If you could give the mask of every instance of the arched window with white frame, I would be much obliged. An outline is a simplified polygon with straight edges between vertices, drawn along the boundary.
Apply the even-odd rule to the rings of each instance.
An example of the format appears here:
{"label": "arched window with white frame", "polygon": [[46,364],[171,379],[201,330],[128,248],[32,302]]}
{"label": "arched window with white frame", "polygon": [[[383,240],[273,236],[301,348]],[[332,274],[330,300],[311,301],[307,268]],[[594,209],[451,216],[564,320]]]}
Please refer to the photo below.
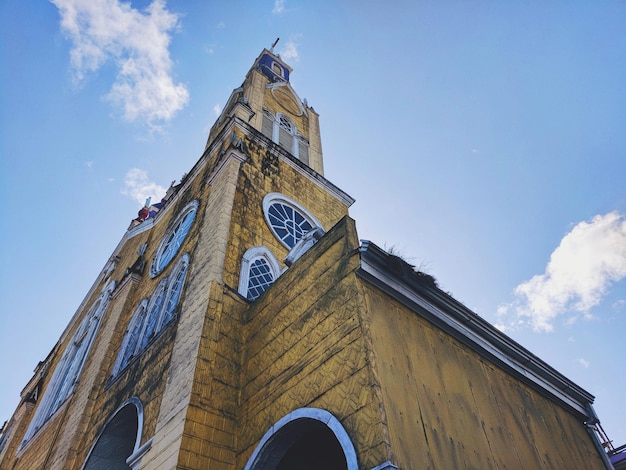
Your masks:
{"label": "arched window with white frame", "polygon": [[152,296],[148,305],[148,312],[145,321],[145,325],[141,334],[141,338],[139,342],[139,350],[143,350],[147,345],[151,338],[157,334],[161,312],[164,304],[167,291],[167,283],[168,279],[164,278],[159,284]]}
{"label": "arched window with white frame", "polygon": [[[316,408],[299,408],[289,413],[271,426],[258,444],[245,466],[243,470],[278,470],[294,468],[318,468],[342,470],[358,470],[359,466],[355,449],[349,434],[338,419],[327,410]],[[394,466],[381,466],[375,468],[398,468]]]}
{"label": "arched window with white frame", "polygon": [[264,246],[258,246],[248,249],[242,258],[239,287],[238,290],[241,295],[252,301],[256,300],[281,274],[281,269],[278,261],[269,249]]}
{"label": "arched window with white frame", "polygon": [[164,305],[164,309],[159,322],[159,330],[163,329],[174,317],[179,303],[189,264],[189,254],[183,255],[174,268],[169,278],[167,293]]}
{"label": "arched window with white frame", "polygon": [[112,281],[104,288],[99,297],[92,305],[67,345],[61,359],[55,369],[26,432],[22,445],[29,441],[36,433],[72,394],[77,384],[92,343],[107,307],[116,284]]}
{"label": "arched window with white frame", "polygon": [[113,369],[112,376],[116,376],[119,372],[125,368],[132,359],[142,353],[148,346],[151,340],[155,337],[174,319],[181,296],[189,265],[189,254],[184,254],[177,263],[169,276],[161,280],[150,298],[142,301],[130,321],[125,333],[120,350]]}
{"label": "arched window with white frame", "polygon": [[308,165],[309,160],[308,155],[308,142],[302,135],[298,133],[297,126],[286,114],[279,112],[275,114],[264,108],[263,112],[262,133],[288,151],[294,156]]}
{"label": "arched window with white frame", "polygon": [[120,351],[113,370],[113,376],[120,370],[124,369],[130,360],[138,353],[139,347],[139,342],[147,314],[148,300],[144,299],[136,310],[132,317],[126,330]]}
{"label": "arched window with white frame", "polygon": [[175,257],[186,238],[194,222],[199,204],[196,199],[183,208],[166,232],[155,253],[150,269],[150,276],[154,278],[162,272]]}
{"label": "arched window with white frame", "polygon": [[272,232],[281,242],[286,248],[291,249],[308,233],[321,225],[313,215],[297,202],[280,193],[268,193],[263,200],[263,210],[266,221]]}

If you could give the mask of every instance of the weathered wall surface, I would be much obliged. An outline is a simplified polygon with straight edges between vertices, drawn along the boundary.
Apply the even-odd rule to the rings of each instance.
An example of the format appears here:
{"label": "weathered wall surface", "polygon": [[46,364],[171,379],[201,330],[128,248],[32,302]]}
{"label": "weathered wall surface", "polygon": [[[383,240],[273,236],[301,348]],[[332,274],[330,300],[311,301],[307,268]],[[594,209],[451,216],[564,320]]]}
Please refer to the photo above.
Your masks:
{"label": "weathered wall surface", "polygon": [[255,246],[263,245],[269,248],[284,268],[283,260],[289,252],[273,234],[268,226],[263,213],[263,199],[268,193],[279,192],[294,200],[310,211],[326,230],[335,225],[340,219],[348,214],[348,207],[310,179],[305,177],[274,153],[251,140],[245,140],[249,158],[242,164],[238,179],[232,214],[228,245],[225,261],[224,283],[236,290],[238,285],[242,258],[246,250]]}
{"label": "weathered wall surface", "polygon": [[367,296],[367,324],[372,338],[376,364],[376,374],[381,384],[395,463],[401,468],[488,468],[603,469],[602,463],[583,424],[567,411],[480,357],[471,350],[369,284],[362,282],[362,287]]}
{"label": "weathered wall surface", "polygon": [[278,420],[295,409],[302,407],[322,408],[332,413],[348,431],[360,458],[361,468],[371,468],[387,459],[388,452],[379,405],[379,389],[370,371],[367,343],[363,336],[359,312],[363,306],[359,299],[356,277],[352,274],[358,265],[358,257],[353,252],[358,245],[352,219],[344,219],[282,276],[265,295],[261,296],[250,308],[248,321],[244,327],[238,448],[240,449],[236,467],[243,468],[263,434]]}

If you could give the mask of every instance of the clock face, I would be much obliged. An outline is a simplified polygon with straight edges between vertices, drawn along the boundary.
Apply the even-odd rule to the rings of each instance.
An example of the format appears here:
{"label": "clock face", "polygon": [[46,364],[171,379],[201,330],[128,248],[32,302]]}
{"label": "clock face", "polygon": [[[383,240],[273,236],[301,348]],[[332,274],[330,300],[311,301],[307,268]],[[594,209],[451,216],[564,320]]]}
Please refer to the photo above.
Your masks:
{"label": "clock face", "polygon": [[155,255],[151,269],[151,276],[153,277],[159,274],[171,261],[176,255],[183,243],[195,219],[197,205],[196,201],[184,209],[171,229],[167,232],[158,249]]}

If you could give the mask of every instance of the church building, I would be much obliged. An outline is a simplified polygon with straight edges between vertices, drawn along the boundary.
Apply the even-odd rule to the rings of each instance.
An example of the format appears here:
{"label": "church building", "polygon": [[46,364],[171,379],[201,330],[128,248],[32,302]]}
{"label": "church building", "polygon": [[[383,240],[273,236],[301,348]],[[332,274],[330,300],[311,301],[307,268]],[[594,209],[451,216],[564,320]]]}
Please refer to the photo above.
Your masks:
{"label": "church building", "polygon": [[354,199],[325,178],[318,114],[291,88],[291,68],[272,50],[263,50],[211,129],[203,153],[192,169],[157,202],[148,201],[129,227],[49,355],[38,364],[0,438],[0,468],[8,470],[183,469],[265,470],[520,469],[611,469],[597,432],[598,420],[592,407],[594,397],[443,291],[434,279],[369,241],[360,240],[348,210]]}

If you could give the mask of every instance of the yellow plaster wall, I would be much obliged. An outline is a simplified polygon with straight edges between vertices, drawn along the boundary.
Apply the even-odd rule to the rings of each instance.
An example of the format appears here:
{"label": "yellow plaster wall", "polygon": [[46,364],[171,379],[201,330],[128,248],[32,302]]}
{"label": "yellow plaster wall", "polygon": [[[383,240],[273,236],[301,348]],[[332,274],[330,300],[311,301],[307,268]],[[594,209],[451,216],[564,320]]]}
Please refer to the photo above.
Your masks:
{"label": "yellow plaster wall", "polygon": [[382,386],[383,402],[388,422],[395,464],[402,468],[464,468],[487,469],[491,468],[602,469],[603,465],[582,423],[571,414],[488,362],[466,347],[366,282],[361,283],[367,299],[367,324],[372,338],[376,364],[376,374]]}
{"label": "yellow plaster wall", "polygon": [[263,213],[263,199],[268,193],[279,192],[296,201],[309,211],[322,225],[327,231],[348,213],[348,207],[317,184],[293,169],[290,165],[262,147],[246,138],[249,157],[240,169],[233,208],[228,246],[225,262],[224,283],[236,290],[238,285],[242,257],[246,250],[255,246],[266,245],[284,267],[282,262],[289,252],[273,234],[268,226]]}
{"label": "yellow plaster wall", "polygon": [[352,220],[345,218],[280,278],[265,295],[252,304],[247,314],[249,318],[243,329],[240,408],[237,468],[243,468],[261,438],[271,425],[290,412],[300,407],[317,407],[331,412],[348,431],[361,460],[361,468],[371,468],[387,459],[388,449],[379,406],[378,387],[369,368],[367,342],[363,337],[359,311],[363,308],[353,272],[358,265],[358,257],[353,252],[358,243]]}

